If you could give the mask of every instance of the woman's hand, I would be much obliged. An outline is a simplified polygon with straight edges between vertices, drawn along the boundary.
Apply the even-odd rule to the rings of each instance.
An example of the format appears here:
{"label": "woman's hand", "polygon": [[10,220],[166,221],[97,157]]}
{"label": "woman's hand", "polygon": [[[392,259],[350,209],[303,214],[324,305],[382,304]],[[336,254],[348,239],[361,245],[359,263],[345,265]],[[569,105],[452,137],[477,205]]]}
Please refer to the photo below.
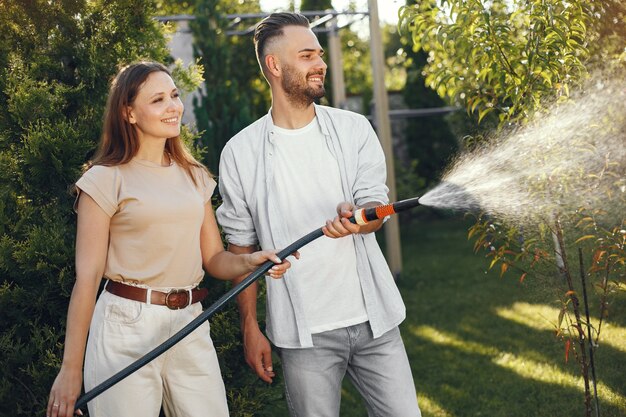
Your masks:
{"label": "woman's hand", "polygon": [[[80,394],[82,381],[82,369],[72,370],[68,370],[62,366],[60,371],[55,380],[51,389],[46,414],[47,417],[70,417],[74,415],[74,409],[77,398]],[[77,410],[76,415],[84,415],[81,411]]]}
{"label": "woman's hand", "polygon": [[[276,264],[265,274],[275,279],[279,279],[283,277],[284,273],[291,267],[291,263],[286,259],[281,261],[279,257],[276,255],[277,251],[258,251],[250,254],[242,255],[247,257],[247,263],[251,272],[269,260]],[[299,259],[300,255],[297,251],[292,254],[296,259]]]}

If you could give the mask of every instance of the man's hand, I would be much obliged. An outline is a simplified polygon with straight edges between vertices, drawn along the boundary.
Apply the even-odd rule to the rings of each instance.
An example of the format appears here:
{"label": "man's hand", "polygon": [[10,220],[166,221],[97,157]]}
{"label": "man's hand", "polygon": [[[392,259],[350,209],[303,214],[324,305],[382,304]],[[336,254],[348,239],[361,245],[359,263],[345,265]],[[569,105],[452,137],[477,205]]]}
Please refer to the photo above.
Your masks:
{"label": "man's hand", "polygon": [[[348,219],[352,216],[357,209],[360,208],[348,202],[342,202],[338,204],[337,209],[338,216],[331,220],[326,220],[326,224],[322,229],[325,236],[332,238],[338,238],[357,233],[364,234],[370,233],[379,230],[383,223],[382,219],[371,221],[364,225],[359,225],[351,223]],[[375,207],[381,203],[371,202],[363,205],[362,208]]]}
{"label": "man's hand", "polygon": [[338,216],[331,220],[326,220],[326,224],[322,229],[325,236],[332,238],[338,238],[360,232],[361,226],[356,224],[351,223],[348,219],[354,214],[353,212],[356,208],[354,205],[348,202],[342,202],[338,204],[337,209]]}
{"label": "man's hand", "polygon": [[273,371],[270,343],[257,326],[247,326],[243,333],[244,351],[245,358],[247,363],[264,382],[272,383],[275,375]]}

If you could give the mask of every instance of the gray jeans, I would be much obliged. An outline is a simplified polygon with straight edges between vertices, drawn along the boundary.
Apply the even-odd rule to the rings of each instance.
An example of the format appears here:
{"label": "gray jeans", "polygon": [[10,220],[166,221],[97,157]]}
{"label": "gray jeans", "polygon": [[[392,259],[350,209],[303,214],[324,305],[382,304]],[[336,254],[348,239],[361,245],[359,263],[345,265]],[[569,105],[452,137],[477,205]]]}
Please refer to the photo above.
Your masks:
{"label": "gray jeans", "polygon": [[368,322],[356,325],[313,335],[314,348],[289,349],[285,348],[278,349],[284,374],[286,395],[291,417],[339,417],[341,392],[342,381],[346,372],[364,399],[369,417],[421,417],[409,363],[400,333],[397,327],[374,340]]}

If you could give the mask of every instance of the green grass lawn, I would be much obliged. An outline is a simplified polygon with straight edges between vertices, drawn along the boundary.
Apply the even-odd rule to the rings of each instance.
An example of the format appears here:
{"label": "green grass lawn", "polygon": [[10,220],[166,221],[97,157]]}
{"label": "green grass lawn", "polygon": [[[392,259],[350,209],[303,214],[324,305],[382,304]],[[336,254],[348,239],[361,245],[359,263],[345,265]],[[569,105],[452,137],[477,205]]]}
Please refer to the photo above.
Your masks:
{"label": "green grass lawn", "polygon": [[[488,263],[482,256],[472,253],[472,243],[466,239],[468,224],[459,220],[441,220],[418,221],[402,226],[403,257],[404,267],[399,284],[407,309],[407,319],[400,325],[413,371],[418,399],[424,417],[480,416],[497,417],[557,417],[584,416],[583,380],[579,376],[579,368],[571,353],[569,363],[565,362],[563,342],[557,340],[552,329],[558,314],[557,293],[545,282],[529,276],[520,284],[518,275],[510,273],[501,278],[496,272],[485,273]],[[603,324],[600,346],[595,353],[601,416],[608,417],[626,416],[626,296],[622,294],[612,305],[611,318]],[[367,416],[357,392],[346,381],[342,400],[341,417]],[[285,415],[282,406],[271,415]],[[592,322],[597,322],[597,314],[592,311]]]}

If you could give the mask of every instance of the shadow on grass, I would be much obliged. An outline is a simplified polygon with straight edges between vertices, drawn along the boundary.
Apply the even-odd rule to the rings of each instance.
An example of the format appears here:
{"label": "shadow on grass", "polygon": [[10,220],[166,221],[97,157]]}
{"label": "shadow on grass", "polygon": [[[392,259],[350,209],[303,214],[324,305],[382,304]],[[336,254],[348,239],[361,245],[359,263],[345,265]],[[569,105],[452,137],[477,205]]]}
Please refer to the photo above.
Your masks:
{"label": "shadow on grass", "polygon": [[[553,306],[554,292],[549,283],[533,282],[530,277],[522,285],[512,273],[501,278],[495,273],[484,273],[489,263],[479,255],[474,255],[466,236],[467,224],[455,219],[431,224],[415,224],[403,229],[403,243],[404,269],[400,286],[407,309],[407,318],[401,327],[415,379],[418,393],[437,406],[435,412],[424,409],[424,416],[557,416],[584,415],[583,381],[579,376],[579,367],[572,352],[569,363],[565,363],[563,343],[556,339],[553,331],[535,328],[532,322],[522,324],[499,316],[497,311],[510,308],[517,302]],[[602,416],[626,416],[626,352],[602,343],[596,354],[596,367],[600,386],[599,396]],[[544,318],[554,322],[557,316]],[[620,343],[626,349],[626,340]]]}
{"label": "shadow on grass", "polygon": [[[445,330],[441,328],[404,326],[404,338],[410,358],[418,392],[455,416],[560,416],[583,415],[583,401],[582,382],[577,373],[578,367],[573,363],[565,364],[563,360],[556,361],[542,350],[552,350],[550,345],[541,343],[553,337],[550,332],[530,330],[503,320],[494,319],[491,314],[490,328],[506,326],[510,332],[503,337],[488,331],[468,328],[467,323],[458,323],[461,330],[455,333],[458,328]],[[624,390],[617,380],[621,375],[613,373],[600,381],[612,391],[623,398]],[[625,410],[617,404],[607,404],[601,401],[602,416],[622,416]],[[614,351],[605,353],[609,356],[619,354]],[[513,335],[519,332],[519,338]],[[557,351],[557,357],[563,355]]]}

